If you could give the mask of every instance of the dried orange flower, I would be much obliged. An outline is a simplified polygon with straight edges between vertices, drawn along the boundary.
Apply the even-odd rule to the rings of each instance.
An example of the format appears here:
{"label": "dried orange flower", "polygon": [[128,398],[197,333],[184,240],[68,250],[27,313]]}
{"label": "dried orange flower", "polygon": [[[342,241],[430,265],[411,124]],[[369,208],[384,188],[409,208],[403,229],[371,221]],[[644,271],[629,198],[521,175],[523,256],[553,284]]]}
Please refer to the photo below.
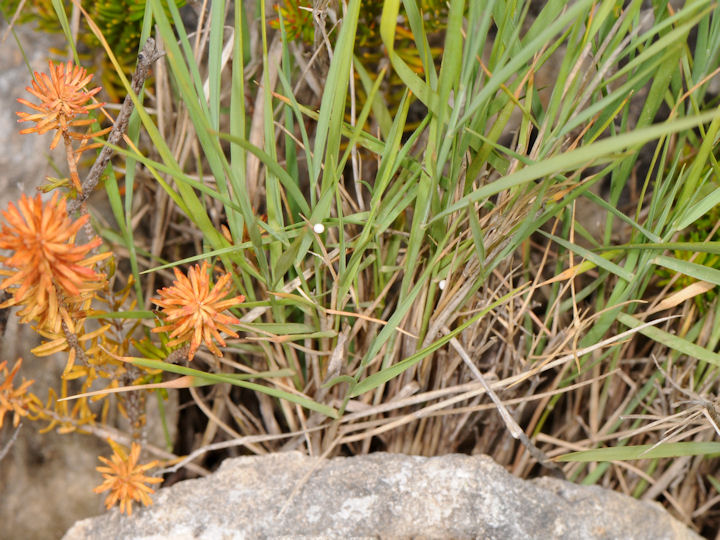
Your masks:
{"label": "dried orange flower", "polygon": [[4,376],[4,380],[0,385],[0,429],[2,427],[5,414],[14,411],[13,425],[14,427],[18,425],[20,418],[27,415],[28,406],[33,400],[31,396],[27,394],[28,387],[35,381],[29,381],[23,378],[23,382],[18,388],[14,389],[12,383],[14,377],[18,371],[22,363],[21,357],[15,364],[11,372],[8,373],[7,362],[3,361],[0,365],[0,370]]}
{"label": "dried orange flower", "polygon": [[92,75],[88,75],[85,69],[70,62],[57,64],[49,62],[50,75],[35,72],[35,79],[30,87],[26,87],[27,91],[40,100],[40,105],[34,104],[23,98],[18,98],[18,102],[35,110],[37,113],[18,112],[19,122],[32,121],[36,122],[36,126],[22,130],[21,134],[36,132],[42,134],[56,128],[57,132],[51,142],[50,149],[55,148],[63,134],[67,134],[77,139],[86,139],[90,136],[69,132],[70,128],[92,124],[96,120],[90,119],[76,119],[76,115],[87,114],[91,110],[101,107],[103,103],[88,104],[92,97],[100,91],[100,86],[89,91],[84,88],[92,79]]}
{"label": "dried orange flower", "polygon": [[239,319],[221,312],[246,300],[242,295],[223,300],[231,291],[231,275],[226,273],[219,278],[214,287],[210,288],[209,277],[209,266],[206,260],[200,265],[191,266],[187,277],[175,267],[174,271],[176,279],[173,286],[157,290],[161,298],[150,300],[163,309],[164,320],[166,325],[153,329],[153,332],[171,331],[169,347],[191,342],[187,360],[192,360],[202,340],[216,356],[222,357],[222,353],[213,342],[214,338],[220,345],[225,346],[225,342],[220,335],[219,330],[233,337],[239,336],[226,325],[240,323]]}
{"label": "dried orange flower", "polygon": [[110,252],[87,257],[90,251],[102,243],[99,237],[83,245],[75,245],[74,240],[76,234],[89,218],[87,214],[73,223],[67,213],[65,200],[58,201],[57,192],[48,204],[43,205],[39,193],[33,200],[23,195],[16,207],[12,202],[2,214],[7,222],[0,231],[0,248],[14,252],[8,257],[0,257],[0,261],[6,266],[15,270],[1,270],[0,274],[8,276],[0,285],[0,290],[7,288],[13,297],[0,305],[0,309],[17,304],[27,306],[18,313],[22,322],[38,321],[40,327],[59,332],[61,319],[57,315],[69,322],[71,317],[66,308],[73,302],[82,302],[89,294],[105,286],[105,276],[92,270],[92,266],[99,261],[110,256]]}
{"label": "dried orange flower", "polygon": [[105,500],[107,510],[119,501],[120,511],[132,516],[132,500],[137,501],[147,506],[152,505],[152,501],[149,495],[155,491],[146,484],[162,483],[163,479],[156,477],[148,477],[143,473],[159,464],[157,460],[143,465],[137,465],[141,447],[133,441],[129,457],[121,447],[112,441],[109,441],[114,451],[113,455],[110,460],[101,456],[97,458],[108,466],[97,466],[96,469],[103,474],[104,482],[93,490],[96,494],[109,490],[110,492]]}

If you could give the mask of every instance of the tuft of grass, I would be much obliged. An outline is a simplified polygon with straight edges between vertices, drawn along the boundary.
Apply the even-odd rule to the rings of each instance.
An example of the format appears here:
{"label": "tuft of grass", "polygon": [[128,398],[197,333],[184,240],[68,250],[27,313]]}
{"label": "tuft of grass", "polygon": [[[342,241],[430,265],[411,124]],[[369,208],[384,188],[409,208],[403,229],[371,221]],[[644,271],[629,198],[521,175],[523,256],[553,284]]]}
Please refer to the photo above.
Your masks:
{"label": "tuft of grass", "polygon": [[[718,7],[702,0],[674,11],[666,2],[644,9],[641,1],[526,2],[449,2],[441,58],[434,62],[422,11],[402,2],[423,69],[409,65],[396,48],[400,0],[386,0],[376,23],[387,58],[370,74],[355,50],[361,1],[328,7],[324,38],[317,47],[289,39],[280,16],[278,32],[266,27],[265,3],[215,1],[194,28],[186,28],[175,4],[149,0],[144,15],[143,38],[153,29],[166,55],[156,69],[153,89],[138,97],[128,139],[104,186],[114,216],[96,216],[102,234],[128,262],[117,266],[119,279],[134,284],[139,308],[112,316],[144,321],[145,341],[138,336],[139,351],[162,351],[148,339],[151,320],[149,299],[173,267],[208,258],[225,268],[248,303],[236,311],[241,338],[229,341],[223,359],[198,351],[195,369],[169,364],[160,357],[125,359],[171,378],[171,373],[189,377],[182,386],[207,417],[196,448],[174,448],[201,465],[207,452],[238,446],[253,454],[300,448],[314,455],[353,454],[379,450],[429,455],[452,452],[487,453],[521,477],[539,473],[544,455],[559,462],[566,477],[664,502],[680,519],[702,531],[718,526],[716,514],[694,512],[713,507],[716,444],[719,319],[716,299],[702,311],[692,300],[720,283],[718,270],[673,250],[718,254],[715,242],[681,240],[718,202],[716,146],[720,122],[711,83],[720,68]],[[659,283],[664,269],[694,279],[677,292]],[[392,104],[382,90],[386,77],[401,81],[405,92]]]}

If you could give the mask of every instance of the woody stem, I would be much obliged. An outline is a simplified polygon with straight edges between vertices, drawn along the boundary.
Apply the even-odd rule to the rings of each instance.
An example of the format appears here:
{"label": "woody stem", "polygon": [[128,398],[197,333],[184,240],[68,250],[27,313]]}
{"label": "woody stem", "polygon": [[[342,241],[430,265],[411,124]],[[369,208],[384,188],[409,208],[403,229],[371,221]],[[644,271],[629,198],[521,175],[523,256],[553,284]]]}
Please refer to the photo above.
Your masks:
{"label": "woody stem", "polygon": [[[72,213],[78,209],[87,199],[97,185],[103,172],[109,163],[113,151],[109,144],[117,145],[127,129],[129,120],[134,107],[134,101],[129,93],[125,98],[120,111],[108,136],[107,141],[108,145],[104,146],[97,158],[86,178],[76,200],[68,203],[68,211]],[[140,92],[151,67],[164,53],[157,49],[154,39],[149,37],[142,50],[138,55],[138,62],[131,83],[131,89],[136,97]]]}
{"label": "woody stem", "polygon": [[77,157],[72,146],[72,140],[67,131],[63,131],[63,138],[70,175],[72,182],[79,194],[83,194],[83,189],[80,180],[77,168]]}

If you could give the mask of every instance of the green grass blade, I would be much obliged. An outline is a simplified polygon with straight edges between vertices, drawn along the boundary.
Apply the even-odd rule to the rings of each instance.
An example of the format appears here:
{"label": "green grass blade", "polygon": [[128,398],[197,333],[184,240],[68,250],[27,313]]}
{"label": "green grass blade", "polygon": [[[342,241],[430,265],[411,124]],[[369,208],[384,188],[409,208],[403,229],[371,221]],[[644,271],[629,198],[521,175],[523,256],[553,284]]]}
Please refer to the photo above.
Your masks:
{"label": "green grass blade", "polygon": [[[706,362],[715,366],[720,366],[720,354],[714,352],[693,343],[681,337],[669,333],[655,327],[649,326],[638,331],[648,337],[678,352]],[[637,328],[641,323],[639,320],[625,313],[621,313],[617,315],[617,320],[630,328]]]}
{"label": "green grass blade", "polygon": [[127,359],[125,360],[134,365],[151,369],[160,370],[177,374],[194,376],[204,380],[211,381],[215,383],[227,383],[266,394],[279,399],[283,399],[299,405],[308,409],[322,414],[331,418],[338,418],[337,410],[329,406],[318,403],[304,396],[241,380],[228,374],[218,374],[205,372],[183,366],[172,364],[158,360],[154,360],[138,358]]}
{"label": "green grass blade", "polygon": [[630,460],[669,458],[689,456],[703,456],[714,457],[720,453],[720,442],[677,442],[673,443],[664,443],[656,446],[650,445],[628,446],[596,449],[569,453],[555,458],[556,461],[565,462],[625,461]]}

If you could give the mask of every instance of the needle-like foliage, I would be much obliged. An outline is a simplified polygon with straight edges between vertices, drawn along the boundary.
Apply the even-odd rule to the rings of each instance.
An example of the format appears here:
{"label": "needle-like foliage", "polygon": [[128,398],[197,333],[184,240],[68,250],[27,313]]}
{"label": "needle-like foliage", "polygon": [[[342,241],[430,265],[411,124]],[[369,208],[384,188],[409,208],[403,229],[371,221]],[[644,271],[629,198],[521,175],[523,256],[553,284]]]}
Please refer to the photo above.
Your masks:
{"label": "needle-like foliage", "polygon": [[81,303],[88,296],[105,285],[105,275],[95,270],[94,266],[101,260],[111,256],[109,252],[93,255],[92,251],[103,242],[98,236],[84,244],[76,243],[76,235],[89,219],[89,214],[74,221],[67,214],[66,203],[56,192],[50,201],[43,203],[40,194],[31,199],[23,195],[17,205],[11,202],[2,214],[6,222],[0,230],[0,248],[12,252],[9,256],[0,257],[0,261],[7,269],[1,270],[0,274],[7,276],[0,285],[0,289],[6,289],[13,294],[1,307],[20,305],[25,306],[18,314],[23,322],[35,322],[41,327],[58,333],[62,319],[68,321],[72,315],[70,304]]}
{"label": "needle-like foliage", "polygon": [[238,335],[227,325],[240,323],[239,319],[223,312],[232,307],[236,307],[246,299],[241,295],[226,299],[232,289],[231,274],[225,273],[211,287],[208,262],[204,261],[201,265],[192,266],[186,276],[174,268],[175,280],[172,286],[158,290],[159,298],[153,298],[152,302],[161,307],[164,325],[153,329],[153,332],[170,332],[170,347],[190,343],[187,359],[191,361],[202,341],[217,357],[222,357],[222,353],[215,344],[216,340],[221,346],[225,346],[225,342],[220,334],[220,330],[237,339]]}
{"label": "needle-like foliage", "polygon": [[133,502],[139,502],[146,506],[152,505],[152,500],[149,495],[155,491],[146,484],[157,484],[162,482],[162,478],[148,476],[144,473],[158,465],[156,460],[142,465],[138,464],[141,448],[139,444],[133,442],[129,454],[119,445],[110,440],[114,452],[110,460],[100,455],[98,459],[106,465],[95,468],[103,474],[104,482],[93,490],[97,493],[101,493],[105,491],[109,491],[105,501],[106,508],[109,509],[118,503],[121,511],[129,516],[132,515]]}

